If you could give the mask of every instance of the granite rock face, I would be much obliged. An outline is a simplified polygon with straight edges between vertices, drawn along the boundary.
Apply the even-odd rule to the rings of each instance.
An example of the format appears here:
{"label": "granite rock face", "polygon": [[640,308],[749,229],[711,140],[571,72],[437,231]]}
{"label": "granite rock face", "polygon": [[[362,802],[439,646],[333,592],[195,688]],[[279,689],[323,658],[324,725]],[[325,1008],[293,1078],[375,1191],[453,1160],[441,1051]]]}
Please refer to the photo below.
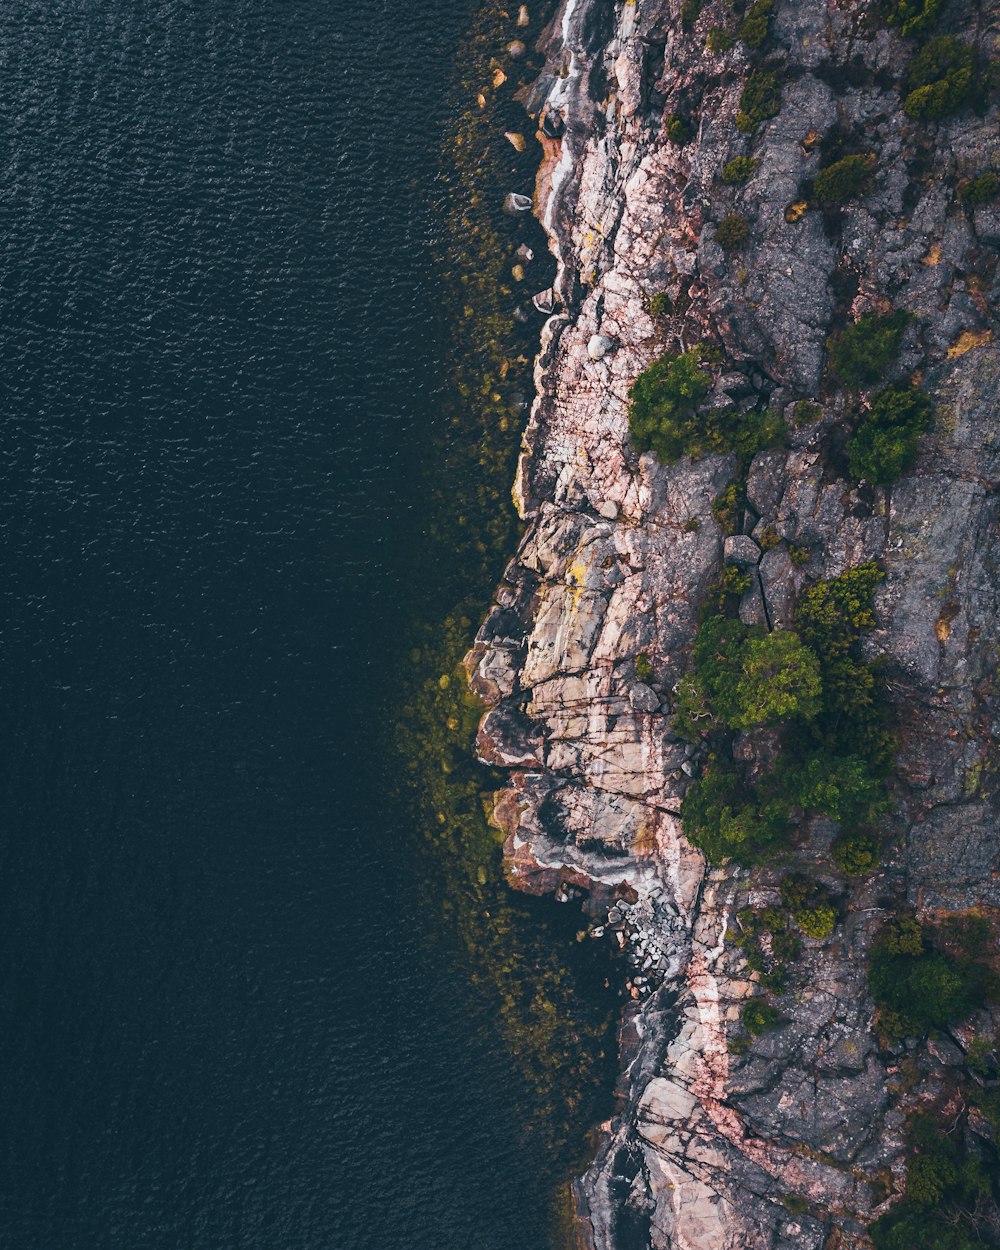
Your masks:
{"label": "granite rock face", "polygon": [[[622,1105],[577,1193],[584,1243],[599,1250],[782,1250],[866,1246],[865,1224],[889,1203],[900,1174],[902,1109],[893,1079],[897,1057],[878,1048],[865,983],[866,952],[887,908],[904,899],[925,912],[1000,905],[1000,827],[988,784],[997,725],[1000,354],[996,345],[998,217],[994,207],[970,208],[954,193],[957,181],[1000,163],[997,107],[917,127],[903,116],[901,87],[914,46],[859,9],[816,0],[778,0],[764,48],[707,52],[707,31],[734,23],[729,6],[707,3],[689,30],[672,0],[563,0],[547,38],[548,65],[529,99],[545,137],[535,202],[559,265],[556,312],[545,325],[514,496],[528,529],[467,660],[472,685],[489,706],[478,737],[481,758],[510,772],[496,805],[512,883],[528,890],[582,889],[633,959],[636,1000],[622,1025]],[[873,558],[886,570],[866,648],[877,657],[898,725],[899,756],[884,841],[896,849],[880,873],[852,889],[847,917],[830,942],[809,942],[781,1003],[782,1024],[736,1055],[728,1047],[755,979],[725,933],[737,909],[775,899],[778,872],[707,866],[681,834],[679,808],[700,752],[673,732],[674,704],[706,593],[727,560],[751,575],[740,618],[771,628],[789,624],[802,586]],[[664,466],[629,445],[626,398],[631,382],[659,353],[712,342],[727,362],[718,386],[733,400],[762,398],[789,416],[789,447],[758,454],[747,474],[744,534],[726,536],[710,508],[737,468],[731,454]],[[845,477],[846,397],[824,379],[826,336],[864,311],[897,306],[915,313],[891,381],[919,370],[938,411],[915,467],[889,490]],[[803,190],[834,143],[852,135],[879,155],[867,193],[827,214],[803,202]],[[764,63],[781,81],[781,110],[749,137],[733,125],[748,72]],[[816,819],[796,844],[796,860],[837,891],[847,888],[831,869],[831,822]],[[1000,29],[997,6],[949,6],[949,30],[989,53]],[[723,252],[714,225],[732,211],[748,219],[751,241],[740,254]],[[725,185],[720,169],[735,154],[758,162],[744,185]],[[682,147],[667,140],[665,117],[689,118],[694,137]],[[671,311],[654,317],[650,297],[663,293]],[[801,399],[816,406],[796,424]]]}

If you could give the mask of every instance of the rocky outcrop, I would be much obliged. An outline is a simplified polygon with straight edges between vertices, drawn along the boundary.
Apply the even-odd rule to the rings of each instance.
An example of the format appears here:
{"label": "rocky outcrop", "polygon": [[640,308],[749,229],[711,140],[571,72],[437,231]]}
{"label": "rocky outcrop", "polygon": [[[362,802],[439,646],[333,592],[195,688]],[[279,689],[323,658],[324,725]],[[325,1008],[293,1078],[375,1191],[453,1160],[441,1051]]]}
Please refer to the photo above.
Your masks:
{"label": "rocky outcrop", "polygon": [[[585,889],[602,931],[632,953],[635,1001],[623,1023],[621,1107],[577,1193],[585,1240],[597,1250],[742,1250],[866,1246],[865,1224],[888,1203],[900,1168],[901,1095],[895,1079],[899,1056],[878,1047],[865,985],[865,957],[884,912],[902,897],[925,910],[1000,906],[1000,830],[988,783],[996,724],[998,496],[1000,481],[1000,353],[995,345],[999,216],[996,205],[972,208],[955,195],[957,181],[1000,163],[996,107],[917,127],[902,114],[901,86],[913,48],[863,7],[779,0],[762,50],[706,51],[708,29],[734,24],[730,8],[708,3],[692,25],[669,0],[564,0],[547,37],[548,66],[529,98],[545,152],[534,201],[560,268],[553,293],[560,310],[545,323],[514,497],[528,528],[467,661],[472,685],[489,706],[478,737],[481,757],[510,773],[496,804],[512,884],[531,890]],[[736,1055],[729,1049],[743,1002],[758,979],[726,936],[736,910],[775,898],[778,871],[707,867],[680,832],[679,807],[702,752],[673,732],[674,703],[705,596],[727,558],[751,574],[740,618],[772,628],[789,624],[802,585],[874,558],[886,571],[867,648],[879,658],[900,741],[883,870],[852,891],[846,919],[829,942],[809,941],[781,1002],[782,1024]],[[719,402],[766,403],[787,413],[790,445],[757,455],[747,474],[743,535],[725,535],[710,506],[735,473],[735,457],[722,453],[665,467],[629,445],[626,396],[631,382],[662,350],[711,342],[720,352]],[[826,335],[863,311],[896,306],[916,313],[891,380],[919,371],[938,411],[915,467],[890,489],[853,484],[843,473],[848,401],[824,380]],[[863,196],[825,214],[802,198],[823,154],[853,136],[878,154],[873,182]],[[749,137],[733,126],[747,74],[762,63],[781,81],[781,110]],[[802,825],[793,855],[836,892],[848,889],[828,857],[835,826],[820,818]],[[950,5],[948,29],[988,53],[999,31],[997,8]],[[750,245],[735,255],[718,246],[714,226],[731,211],[749,220]],[[725,185],[722,164],[743,153],[758,162],[745,185]],[[694,138],[679,147],[666,134],[670,114],[689,119]],[[913,1059],[932,1083],[942,1059],[927,1051]],[[796,424],[798,400],[817,406]]]}

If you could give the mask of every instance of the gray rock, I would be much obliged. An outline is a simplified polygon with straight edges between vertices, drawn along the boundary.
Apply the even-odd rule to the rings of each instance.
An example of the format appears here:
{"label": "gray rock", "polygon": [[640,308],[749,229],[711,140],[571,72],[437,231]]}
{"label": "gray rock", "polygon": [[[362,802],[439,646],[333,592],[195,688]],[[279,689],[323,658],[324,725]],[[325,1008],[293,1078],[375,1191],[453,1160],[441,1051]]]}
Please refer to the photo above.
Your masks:
{"label": "gray rock", "polygon": [[761,558],[761,550],[757,543],[750,537],[746,535],[728,536],[724,542],[724,556],[725,562],[746,569],[756,568]]}

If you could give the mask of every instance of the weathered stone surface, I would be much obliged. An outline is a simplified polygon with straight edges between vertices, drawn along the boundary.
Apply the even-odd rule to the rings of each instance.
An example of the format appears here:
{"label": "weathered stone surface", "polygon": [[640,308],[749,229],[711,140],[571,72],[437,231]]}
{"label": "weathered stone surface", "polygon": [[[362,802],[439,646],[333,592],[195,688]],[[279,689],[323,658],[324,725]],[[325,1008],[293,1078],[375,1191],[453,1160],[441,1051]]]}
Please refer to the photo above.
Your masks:
{"label": "weathered stone surface", "polygon": [[[576,1192],[585,1242],[595,1250],[822,1250],[835,1228],[843,1250],[867,1246],[863,1224],[882,1209],[886,1175],[900,1176],[902,1114],[888,1056],[874,1042],[865,978],[866,953],[891,896],[928,911],[1000,904],[1000,831],[987,777],[1000,722],[995,690],[1000,588],[1000,352],[996,344],[998,212],[962,205],[955,182],[996,163],[997,109],[955,116],[928,133],[902,117],[900,92],[912,46],[893,30],[824,0],[777,0],[766,54],[782,82],[782,110],[748,137],[733,127],[740,94],[754,58],[741,43],[719,58],[704,52],[708,29],[731,20],[718,4],[705,5],[692,33],[664,0],[610,7],[593,0],[564,0],[551,29],[547,67],[528,97],[547,139],[535,196],[558,268],[542,340],[514,494],[528,530],[467,661],[473,687],[491,706],[480,731],[480,753],[510,773],[496,806],[510,880],[524,890],[557,890],[572,881],[616,903],[610,929],[651,988],[622,1026],[625,1100]],[[796,858],[837,890],[854,890],[854,903],[828,943],[809,942],[780,1003],[783,1024],[736,1055],[728,1049],[755,979],[725,934],[739,908],[773,902],[779,871],[710,870],[682,836],[677,812],[704,755],[673,733],[673,692],[687,671],[701,604],[727,558],[751,571],[740,619],[770,628],[791,626],[802,586],[873,558],[886,570],[867,647],[898,721],[899,757],[885,841],[902,848],[883,873],[849,887],[831,869],[832,822],[804,824]],[[747,470],[742,534],[723,534],[710,504],[741,470],[732,453],[664,466],[629,445],[626,395],[633,380],[666,347],[680,349],[703,340],[723,354],[712,402],[779,408],[790,422],[787,445],[757,454]],[[846,471],[853,400],[824,381],[826,337],[864,311],[898,306],[915,314],[888,382],[920,374],[939,411],[914,468],[889,490],[851,482]],[[826,218],[808,202],[807,187],[828,150],[851,134],[880,155],[869,188]],[[715,243],[716,225],[730,211],[746,216],[751,239],[738,255]],[[986,48],[990,21],[949,8],[949,31]],[[745,185],[726,186],[720,169],[736,153],[758,161]],[[665,141],[666,113],[690,117],[696,133],[684,146]],[[942,1047],[922,1059],[932,1082],[954,1057]],[[767,744],[749,735],[736,746],[760,766]],[[653,319],[648,296],[667,294],[674,313]],[[820,402],[819,416],[794,423],[796,401]],[[655,678],[638,682],[634,658],[647,655]],[[805,1205],[793,1218],[783,1201],[791,1194]]]}

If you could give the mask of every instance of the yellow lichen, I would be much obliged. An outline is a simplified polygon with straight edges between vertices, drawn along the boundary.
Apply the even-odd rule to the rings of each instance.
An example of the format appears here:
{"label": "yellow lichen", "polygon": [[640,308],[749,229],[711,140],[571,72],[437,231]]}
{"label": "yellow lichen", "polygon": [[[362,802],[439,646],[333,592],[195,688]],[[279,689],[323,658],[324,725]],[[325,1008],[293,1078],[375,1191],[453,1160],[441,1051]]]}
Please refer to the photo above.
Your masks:
{"label": "yellow lichen", "polygon": [[973,349],[983,346],[993,340],[993,331],[989,329],[977,331],[966,330],[962,332],[951,347],[947,351],[948,358],[953,359],[961,356]]}

